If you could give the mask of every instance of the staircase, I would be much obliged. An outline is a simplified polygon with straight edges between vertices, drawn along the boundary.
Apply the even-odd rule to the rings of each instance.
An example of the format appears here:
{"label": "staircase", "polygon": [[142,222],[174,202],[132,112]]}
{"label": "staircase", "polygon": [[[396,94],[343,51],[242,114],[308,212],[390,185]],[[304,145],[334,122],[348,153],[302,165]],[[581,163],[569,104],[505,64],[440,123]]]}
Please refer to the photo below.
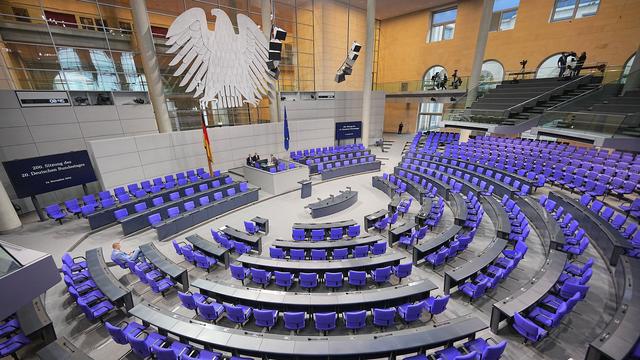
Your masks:
{"label": "staircase", "polygon": [[501,122],[501,125],[515,125],[516,123],[528,120],[535,116],[539,115],[551,108],[563,103],[570,101],[581,95],[593,90],[597,89],[600,85],[601,78],[593,78],[598,80],[596,82],[578,85],[575,89],[565,91],[558,95],[552,95],[546,100],[539,101],[533,106],[524,107],[521,112],[510,113],[508,117]]}

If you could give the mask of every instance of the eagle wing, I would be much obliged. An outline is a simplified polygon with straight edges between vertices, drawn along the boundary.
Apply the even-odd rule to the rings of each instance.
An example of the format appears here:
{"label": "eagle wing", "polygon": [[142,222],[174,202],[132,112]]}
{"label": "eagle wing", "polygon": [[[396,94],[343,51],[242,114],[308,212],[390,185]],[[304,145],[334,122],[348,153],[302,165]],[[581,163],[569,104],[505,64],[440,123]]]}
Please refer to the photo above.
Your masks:
{"label": "eagle wing", "polygon": [[266,63],[268,59],[268,40],[258,26],[247,16],[239,13],[237,17],[239,50],[242,52],[240,58],[244,63],[243,69],[244,81],[239,81],[236,86],[247,102],[252,104],[257,105],[264,95],[268,95],[274,79],[268,74],[268,68]]}

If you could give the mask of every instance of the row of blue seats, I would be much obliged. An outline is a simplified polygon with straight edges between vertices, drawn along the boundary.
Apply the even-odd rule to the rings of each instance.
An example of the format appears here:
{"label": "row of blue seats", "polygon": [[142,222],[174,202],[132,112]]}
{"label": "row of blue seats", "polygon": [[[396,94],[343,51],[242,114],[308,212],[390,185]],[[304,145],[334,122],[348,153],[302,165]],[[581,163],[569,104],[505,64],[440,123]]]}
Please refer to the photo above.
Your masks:
{"label": "row of blue seats", "polygon": [[573,310],[574,306],[581,300],[584,299],[590,287],[586,285],[592,276],[592,271],[593,259],[589,259],[584,265],[580,266],[573,263],[566,264],[563,272],[551,291],[530,309],[520,313],[518,312],[514,314],[513,328],[528,341],[537,342],[546,337],[551,329],[557,327],[564,317]]}
{"label": "row of blue seats", "polygon": [[387,228],[388,226],[389,230],[393,224],[394,225],[397,221],[399,217],[399,213],[397,210],[395,213],[385,216],[379,220],[374,223],[374,228],[381,232]]}
{"label": "row of blue seats", "polygon": [[150,286],[151,290],[155,293],[159,293],[164,297],[167,291],[168,291],[175,286],[175,282],[166,274],[159,269],[156,268],[153,264],[148,262],[143,258],[136,261],[128,261],[124,263],[115,258],[111,258],[115,263],[124,269],[128,268],[131,272],[137,276],[142,283]]}
{"label": "row of blue seats", "polygon": [[[134,354],[143,359],[152,358],[163,360],[223,360],[223,355],[221,353],[199,348],[170,337],[159,333],[150,328],[136,322],[128,322],[124,321],[116,326],[109,322],[105,322],[105,326],[115,343],[122,345],[129,345]],[[229,360],[252,360],[251,358],[232,356]]]}
{"label": "row of blue seats", "polygon": [[561,228],[565,237],[565,244],[561,250],[568,253],[572,256],[580,256],[586,249],[590,242],[589,238],[585,236],[586,232],[573,217],[572,213],[565,213],[563,206],[557,206],[556,202],[543,195],[540,197],[539,202],[552,217],[557,221]]}
{"label": "row of blue seats", "polygon": [[349,166],[359,164],[370,163],[375,161],[376,157],[372,155],[373,156],[362,157],[358,159],[344,160],[339,160],[335,162],[330,161],[327,163],[319,163],[317,167],[319,173],[326,171],[332,170],[334,168],[339,168],[343,166]]}
{"label": "row of blue seats", "polygon": [[215,258],[208,256],[202,252],[194,249],[192,245],[188,244],[185,242],[178,242],[175,238],[172,242],[174,249],[178,255],[183,256],[185,260],[193,264],[200,268],[207,270],[208,273],[212,267],[217,264],[217,260]]}
{"label": "row of blue seats", "polygon": [[[351,254],[353,258],[368,257],[370,251],[372,255],[380,255],[385,253],[387,249],[387,242],[384,239],[370,246],[366,245],[357,246],[352,250]],[[274,246],[270,246],[269,250],[271,258],[282,259],[289,258],[292,260],[307,260],[307,255],[305,249],[291,249],[288,255],[285,250]],[[310,260],[325,260],[328,258],[326,249],[311,249],[310,256]],[[331,257],[334,260],[345,259],[349,256],[349,252],[347,248],[337,248],[332,250]]]}
{"label": "row of blue seats", "polygon": [[[153,179],[153,185],[147,180],[141,182],[142,189],[136,184],[129,184],[127,187],[129,191],[127,192],[124,187],[118,187],[114,189],[114,195],[109,190],[98,192],[97,199],[95,194],[86,195],[82,197],[82,205],[77,198],[64,201],[64,209],[58,204],[52,204],[44,208],[45,212],[50,219],[60,222],[69,214],[77,216],[75,217],[87,216],[99,208],[108,208],[116,205],[116,200],[121,203],[130,201],[132,196],[136,198],[141,198],[145,196],[149,193],[155,193],[159,192],[163,189],[169,189],[178,186],[188,185],[188,181],[183,172],[176,174],[178,181],[174,180],[173,175],[164,176],[167,182],[163,183],[161,178]],[[210,174],[206,173],[202,167],[196,170],[188,170],[187,174],[189,181],[194,182],[209,178]],[[220,176],[220,170],[216,170],[213,176]]]}
{"label": "row of blue seats", "polygon": [[[321,241],[326,240],[326,233],[325,229],[316,229],[311,230],[311,234],[310,241]],[[338,240],[343,239],[344,235],[344,229],[339,227],[329,229],[329,240]],[[306,234],[305,229],[292,228],[292,239],[298,241],[302,241],[306,240]],[[348,227],[346,235],[350,238],[354,238],[360,235],[361,228],[359,224]]]}
{"label": "row of blue seats", "polygon": [[0,322],[0,357],[11,356],[17,359],[16,353],[27,345],[31,343],[31,341],[22,331],[19,321],[15,315],[11,315]]}
{"label": "row of blue seats", "polygon": [[[433,354],[428,356],[420,354],[415,356],[405,357],[404,360],[496,360],[500,359],[507,345],[506,339],[498,343],[492,338],[487,339],[478,338],[466,342],[460,346],[448,346],[441,350],[437,351]],[[490,340],[494,343],[493,345],[488,341]]]}
{"label": "row of blue seats", "polygon": [[342,153],[338,155],[332,155],[315,157],[314,159],[307,159],[305,162],[306,165],[309,165],[325,163],[332,161],[344,160],[356,158],[359,158],[363,156],[367,156],[369,154],[362,151],[356,151],[352,152]]}
{"label": "row of blue seats", "polygon": [[[274,271],[273,273],[264,269],[246,268],[240,265],[231,264],[230,267],[231,276],[235,279],[240,280],[244,286],[244,281],[250,277],[251,281],[263,287],[270,285],[273,275],[276,285],[288,289],[294,284],[294,274],[287,272]],[[411,275],[412,263],[408,263],[395,266],[388,266],[372,270],[370,273],[371,280],[378,285],[388,282],[393,274],[400,280]],[[301,272],[298,277],[298,283],[300,287],[309,291],[317,287],[320,280],[318,274],[314,272],[305,273]],[[349,270],[347,278],[348,284],[359,288],[367,285],[367,271],[361,271]],[[327,272],[324,276],[325,287],[333,289],[341,288],[343,285],[344,276],[342,272]]]}
{"label": "row of blue seats", "polygon": [[[401,170],[399,172],[399,176],[404,176],[410,181],[417,187],[423,187],[427,192],[427,196],[435,199],[437,192],[437,188],[432,184],[425,179],[413,174],[407,173]],[[383,173],[383,179],[388,180],[393,184],[397,185],[396,193],[401,195],[407,191],[407,184],[403,181],[392,174]]]}
{"label": "row of blue seats", "polygon": [[231,240],[225,233],[216,230],[212,228],[210,230],[214,241],[224,248],[226,249],[233,250],[240,255],[250,252],[253,248],[251,246],[240,241]]}
{"label": "row of blue seats", "polygon": [[[256,325],[270,330],[277,325],[279,317],[279,311],[275,310],[253,308],[243,305],[221,304],[201,294],[195,294],[179,293],[183,306],[190,310],[194,310],[205,320],[217,322],[224,315],[231,321],[242,326],[246,324],[253,314]],[[445,311],[450,296],[444,297],[432,297],[413,303],[404,304],[397,307],[381,308],[373,308],[370,312],[373,325],[382,328],[393,326],[398,315],[404,323],[410,323],[420,319],[425,310],[432,317]],[[339,316],[337,312],[325,312],[309,314],[303,312],[284,312],[282,317],[284,322],[284,328],[296,332],[305,328],[307,318],[313,318],[315,329],[325,334],[329,331],[336,329]],[[342,315],[345,328],[355,331],[366,327],[369,312],[365,310],[343,312]]]}
{"label": "row of blue seats", "polygon": [[[92,321],[103,318],[115,307],[98,288],[87,268],[86,260],[75,262],[67,252],[62,257],[63,262],[62,267],[63,279],[67,287],[68,291],[72,296],[87,318]],[[75,259],[84,259],[82,256]]]}
{"label": "row of blue seats", "polygon": [[[271,173],[275,173],[285,171],[289,169],[293,169],[297,166],[293,163],[289,163],[287,167],[287,164],[283,162],[279,162],[277,166],[269,167],[268,171]],[[255,167],[259,169],[261,169],[261,164],[259,163],[255,163]]]}
{"label": "row of blue seats", "polygon": [[319,148],[315,148],[293,151],[289,152],[292,159],[296,160],[304,157],[311,156],[327,155],[345,152],[348,152],[360,150],[361,151],[366,149],[363,144],[348,144],[350,145],[345,145],[333,147],[334,146]]}

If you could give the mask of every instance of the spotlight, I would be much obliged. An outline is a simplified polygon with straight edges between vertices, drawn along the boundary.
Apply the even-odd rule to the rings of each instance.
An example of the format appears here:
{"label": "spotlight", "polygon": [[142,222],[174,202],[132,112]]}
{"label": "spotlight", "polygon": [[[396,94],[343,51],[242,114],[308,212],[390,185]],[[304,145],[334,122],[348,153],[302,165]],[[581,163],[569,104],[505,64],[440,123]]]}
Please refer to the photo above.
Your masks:
{"label": "spotlight", "polygon": [[345,74],[343,72],[339,71],[336,73],[335,80],[337,83],[341,83],[341,82],[345,81]]}

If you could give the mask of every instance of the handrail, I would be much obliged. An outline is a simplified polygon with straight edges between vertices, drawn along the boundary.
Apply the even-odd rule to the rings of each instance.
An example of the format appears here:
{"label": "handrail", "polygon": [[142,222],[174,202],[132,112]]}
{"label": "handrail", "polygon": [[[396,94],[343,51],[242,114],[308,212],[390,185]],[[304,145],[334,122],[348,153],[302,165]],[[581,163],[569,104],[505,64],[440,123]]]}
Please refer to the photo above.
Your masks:
{"label": "handrail", "polygon": [[580,82],[589,77],[592,77],[592,74],[587,74],[575,79],[570,81],[558,87],[552,89],[548,91],[533,98],[526,100],[503,111],[503,117],[507,117],[513,110],[521,106],[524,107],[532,102],[538,103],[539,99],[545,96],[550,95],[558,90],[563,89],[569,86]]}
{"label": "handrail", "polygon": [[564,101],[551,107],[546,109],[545,112],[548,112],[553,111],[558,107],[566,105],[566,104],[577,100],[589,95],[591,95],[597,91],[599,91],[603,88],[604,84],[599,84],[601,85],[595,88],[570,99]]}

